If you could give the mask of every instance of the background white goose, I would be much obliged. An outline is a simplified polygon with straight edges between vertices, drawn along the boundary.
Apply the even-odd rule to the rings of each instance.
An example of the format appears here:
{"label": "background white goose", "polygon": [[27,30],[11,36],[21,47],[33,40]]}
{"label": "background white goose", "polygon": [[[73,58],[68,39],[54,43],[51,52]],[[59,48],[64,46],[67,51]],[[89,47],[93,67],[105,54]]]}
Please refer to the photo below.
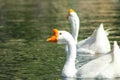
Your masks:
{"label": "background white goose", "polygon": [[[119,62],[120,58],[119,60],[120,54],[119,55],[120,51],[120,50],[116,42],[114,42],[113,50],[114,51],[110,53],[96,59],[91,61],[84,65],[79,69],[76,69],[75,64],[76,52],[76,48],[75,41],[69,32],[63,31],[59,31],[56,29],[53,30],[54,33],[51,37],[47,39],[47,41],[52,42],[57,42],[59,44],[64,44],[68,45],[68,48],[70,49],[68,49],[70,53],[68,54],[67,55],[65,64],[62,71],[62,76],[67,77],[73,77],[88,78],[95,78],[100,76],[101,77],[109,78],[120,77],[120,67],[119,69],[120,65],[119,67],[120,63]],[[108,74],[108,73],[112,73],[113,74]],[[107,77],[106,75],[107,73]]]}
{"label": "background white goose", "polygon": [[[76,13],[73,9],[69,9],[68,14],[68,19],[71,25],[72,29],[72,35],[74,38],[77,44],[77,52],[80,53],[87,53],[94,54],[98,53],[96,54],[106,53],[110,51],[111,50],[109,41],[107,37],[108,32],[107,34],[104,30],[103,23],[100,24],[99,28],[94,31],[92,35],[85,39],[79,42],[77,42],[78,34],[79,32],[80,22],[79,18]],[[103,46],[104,43],[105,46]]]}

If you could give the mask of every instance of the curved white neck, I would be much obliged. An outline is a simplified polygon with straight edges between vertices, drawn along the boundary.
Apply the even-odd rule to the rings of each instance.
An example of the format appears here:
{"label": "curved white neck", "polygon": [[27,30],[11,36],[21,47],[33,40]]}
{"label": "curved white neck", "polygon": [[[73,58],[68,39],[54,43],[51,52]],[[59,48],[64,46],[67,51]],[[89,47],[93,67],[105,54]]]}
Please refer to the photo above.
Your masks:
{"label": "curved white neck", "polygon": [[72,35],[76,42],[77,43],[78,34],[79,32],[80,22],[79,18],[75,12],[71,13],[71,16],[69,18],[69,19],[72,29]]}
{"label": "curved white neck", "polygon": [[74,25],[72,25],[72,33],[74,40],[75,38],[76,44],[77,42],[79,30],[79,27]]}
{"label": "curved white neck", "polygon": [[72,37],[71,35],[71,38],[67,39],[68,52],[69,52],[67,55],[65,64],[63,68],[62,75],[62,76],[69,77],[73,77],[75,75],[76,71],[75,65],[76,53],[76,46],[75,41]]}

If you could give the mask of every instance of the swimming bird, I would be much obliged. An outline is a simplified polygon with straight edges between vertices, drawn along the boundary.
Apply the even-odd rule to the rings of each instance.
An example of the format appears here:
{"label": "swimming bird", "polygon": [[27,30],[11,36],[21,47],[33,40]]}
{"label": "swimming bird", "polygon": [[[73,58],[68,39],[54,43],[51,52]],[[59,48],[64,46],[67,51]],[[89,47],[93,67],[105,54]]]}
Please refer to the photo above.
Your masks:
{"label": "swimming bird", "polygon": [[[96,55],[100,55],[108,52],[111,50],[110,43],[107,37],[108,33],[106,33],[105,29],[104,31],[103,23],[101,23],[99,27],[93,31],[95,32],[92,33],[92,35],[85,39],[78,42],[77,40],[79,31],[80,23],[80,22],[79,18],[77,14],[73,9],[69,9],[68,11],[68,15],[67,17],[71,25],[72,31],[72,35],[76,42],[77,50],[78,54],[81,53],[87,53],[94,54],[96,57]],[[68,51],[67,48],[66,46],[66,51]],[[104,43],[104,47],[103,45]]]}
{"label": "swimming bird", "polygon": [[52,42],[54,42],[60,44],[66,44],[68,46],[69,54],[67,54],[66,59],[66,61],[63,68],[62,72],[62,76],[66,77],[70,77],[85,78],[93,78],[100,77],[109,78],[120,77],[120,67],[119,69],[120,62],[119,64],[120,60],[119,58],[120,56],[120,50],[117,44],[117,42],[114,42],[114,44],[112,52],[108,54],[102,55],[104,56],[98,57],[98,58],[88,62],[88,63],[84,65],[78,69],[76,69],[75,63],[76,55],[77,51],[76,53],[76,43],[74,39],[70,33],[66,31],[60,31],[56,29],[53,29],[53,35],[47,39],[47,41]]}

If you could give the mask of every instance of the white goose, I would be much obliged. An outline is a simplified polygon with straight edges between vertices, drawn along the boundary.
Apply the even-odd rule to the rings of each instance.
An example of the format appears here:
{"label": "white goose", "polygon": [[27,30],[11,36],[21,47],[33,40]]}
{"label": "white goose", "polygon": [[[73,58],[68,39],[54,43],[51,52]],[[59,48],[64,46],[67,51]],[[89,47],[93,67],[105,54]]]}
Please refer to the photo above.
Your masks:
{"label": "white goose", "polygon": [[77,52],[79,53],[83,52],[81,53],[86,53],[95,54],[96,56],[96,52],[99,56],[99,54],[104,53],[102,54],[109,52],[111,50],[109,41],[107,37],[107,34],[109,34],[105,32],[103,26],[103,24],[100,24],[99,28],[94,31],[92,35],[85,39],[79,42],[77,42],[78,34],[80,25],[80,21],[79,18],[76,13],[73,9],[69,9],[67,18],[68,18],[69,21],[71,25],[72,29],[72,35],[75,40],[77,44]]}
{"label": "white goose", "polygon": [[109,78],[120,77],[120,62],[119,64],[120,60],[119,58],[120,56],[120,50],[116,42],[114,42],[113,50],[114,51],[110,53],[100,57],[96,59],[89,62],[81,67],[82,68],[76,69],[75,65],[76,51],[76,47],[75,43],[76,43],[74,39],[70,33],[65,31],[59,31],[56,29],[53,30],[54,34],[51,37],[46,40],[50,42],[55,42],[59,44],[64,44],[68,45],[69,54],[67,54],[66,61],[62,71],[62,76],[67,77],[85,78],[93,78],[100,77]]}

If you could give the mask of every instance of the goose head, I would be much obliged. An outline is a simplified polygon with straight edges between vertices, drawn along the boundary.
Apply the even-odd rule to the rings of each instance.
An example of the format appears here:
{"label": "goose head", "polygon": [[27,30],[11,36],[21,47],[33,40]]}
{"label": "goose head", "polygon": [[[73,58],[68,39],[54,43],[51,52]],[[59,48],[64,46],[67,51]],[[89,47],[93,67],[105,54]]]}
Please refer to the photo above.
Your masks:
{"label": "goose head", "polygon": [[69,9],[68,12],[67,18],[72,24],[71,20],[72,21],[74,22],[74,19],[76,23],[77,22],[79,25],[79,18],[77,14],[73,9]]}
{"label": "goose head", "polygon": [[53,35],[46,40],[49,42],[54,42],[60,44],[67,44],[70,38],[71,39],[72,38],[71,34],[69,32],[65,31],[60,31],[57,29],[53,29]]}
{"label": "goose head", "polygon": [[69,9],[68,12],[67,19],[69,19],[69,16],[74,16],[75,12],[73,9]]}

